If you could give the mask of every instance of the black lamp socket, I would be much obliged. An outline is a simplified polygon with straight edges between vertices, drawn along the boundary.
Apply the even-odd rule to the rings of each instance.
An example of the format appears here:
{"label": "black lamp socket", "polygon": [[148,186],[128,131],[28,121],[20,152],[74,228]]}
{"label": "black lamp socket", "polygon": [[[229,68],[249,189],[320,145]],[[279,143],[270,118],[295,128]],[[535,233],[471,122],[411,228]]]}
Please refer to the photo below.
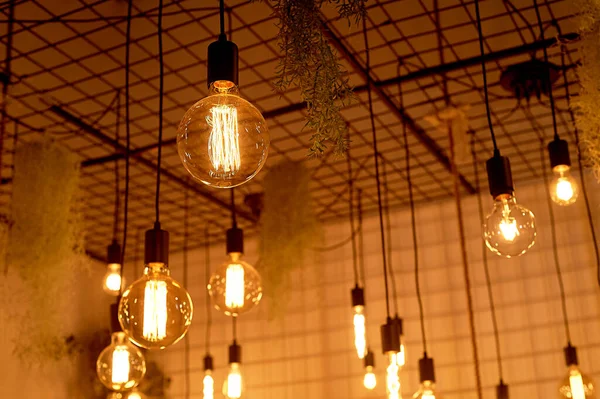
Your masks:
{"label": "black lamp socket", "polygon": [[204,371],[211,370],[211,371],[214,370],[214,366],[213,357],[209,354],[207,354],[204,358]]}
{"label": "black lamp socket", "polygon": [[386,324],[381,325],[380,331],[381,333],[382,350],[385,355],[391,352],[396,353],[400,352],[400,336],[398,332],[398,327],[396,322],[392,319],[388,317]]}
{"label": "black lamp socket", "polygon": [[548,149],[550,161],[551,168],[553,169],[558,166],[562,166],[567,168],[567,169],[571,166],[571,162],[569,153],[568,142],[565,140],[559,139],[555,139],[548,144]]}
{"label": "black lamp socket", "polygon": [[110,264],[121,264],[121,248],[117,241],[113,240],[111,244],[107,247],[107,263]]}
{"label": "black lamp socket", "polygon": [[573,346],[569,343],[564,349],[565,358],[565,362],[567,366],[578,365],[578,357],[576,347]]}
{"label": "black lamp socket", "polygon": [[145,251],[144,262],[146,265],[152,263],[162,263],[166,265],[168,264],[169,247],[169,233],[166,231],[161,229],[159,224],[156,222],[154,228],[145,232]]}
{"label": "black lamp socket", "polygon": [[364,366],[365,368],[370,367],[375,367],[375,361],[374,354],[373,352],[369,350],[365,356],[364,359]]}
{"label": "black lamp socket", "polygon": [[243,234],[243,230],[236,227],[231,227],[233,228],[228,229],[226,233],[226,248],[227,254],[234,253],[244,253]]}
{"label": "black lamp socket", "polygon": [[237,344],[238,343],[234,340],[232,344],[229,347],[229,363],[241,363],[241,346]]}
{"label": "black lamp socket", "polygon": [[509,399],[509,397],[508,386],[501,380],[499,384],[496,387],[496,391],[497,399]]}
{"label": "black lamp socket", "polygon": [[223,34],[219,39],[208,46],[207,71],[207,82],[208,86],[217,81],[227,81],[231,82],[237,86],[239,81],[238,58],[238,48],[236,44],[230,41],[229,42]]}
{"label": "black lamp socket", "polygon": [[487,160],[486,165],[490,193],[494,199],[503,195],[513,195],[514,189],[511,168],[509,158],[502,156],[497,153],[491,158]]}
{"label": "black lamp socket", "polygon": [[365,306],[364,293],[364,289],[356,285],[351,291],[352,306],[353,308],[357,306]]}
{"label": "black lamp socket", "polygon": [[434,363],[433,359],[428,357],[425,353],[423,358],[419,359],[419,367],[420,383],[427,381],[435,382],[435,378]]}
{"label": "black lamp socket", "polygon": [[397,315],[396,314],[393,320],[396,323],[399,336],[402,336],[403,334],[403,319],[401,318]]}

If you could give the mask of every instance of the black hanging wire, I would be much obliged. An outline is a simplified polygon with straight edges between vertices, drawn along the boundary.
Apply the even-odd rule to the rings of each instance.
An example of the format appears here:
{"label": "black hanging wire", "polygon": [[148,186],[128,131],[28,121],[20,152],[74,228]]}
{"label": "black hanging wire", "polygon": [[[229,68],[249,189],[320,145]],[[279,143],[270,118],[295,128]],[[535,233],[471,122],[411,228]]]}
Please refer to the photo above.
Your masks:
{"label": "black hanging wire", "polygon": [[559,259],[554,212],[549,190],[549,184],[548,173],[546,169],[546,147],[544,141],[540,139],[540,155],[543,174],[544,183],[551,227],[551,235],[554,261],[559,287],[560,298],[566,337],[569,345],[571,344],[571,338],[569,326],[564,285]]}
{"label": "black hanging wire", "polygon": [[492,122],[489,101],[488,87],[485,60],[484,56],[485,56],[484,46],[482,30],[482,24],[480,15],[479,4],[479,0],[475,0],[476,18],[478,31],[479,43],[481,59],[482,73],[484,86],[484,91],[486,110],[487,119],[492,141],[493,142],[494,156],[499,156],[500,154],[497,144]]}
{"label": "black hanging wire", "polygon": [[[495,305],[492,288],[488,262],[488,251],[485,242],[481,240],[482,259],[483,263],[489,301],[495,341],[497,359],[499,376],[500,383],[503,384],[503,372],[501,356],[501,351],[498,326]],[[481,188],[479,179],[478,162],[475,147],[475,136],[472,134],[471,141],[471,150],[473,162],[473,170],[474,176],[479,218],[482,225],[484,221],[484,210],[481,195]]]}
{"label": "black hanging wire", "polygon": [[232,316],[232,326],[233,342],[236,343],[237,341],[237,316]]}
{"label": "black hanging wire", "polygon": [[231,212],[232,224],[232,228],[237,228],[237,223],[236,210],[235,201],[234,188],[231,188],[230,191]]}
{"label": "black hanging wire", "polygon": [[159,217],[160,213],[159,204],[161,169],[162,147],[163,127],[163,113],[164,91],[164,65],[163,42],[162,34],[163,30],[163,0],[159,0],[157,31],[158,39],[159,63],[159,112],[158,116],[159,122],[159,126],[157,156],[157,175],[156,186],[155,209],[156,216],[155,217],[155,226],[160,226],[160,221]]}
{"label": "black hanging wire", "polygon": [[374,158],[375,162],[375,175],[376,179],[379,219],[383,265],[386,306],[386,311],[387,319],[390,319],[390,308],[388,280],[387,263],[385,236],[381,187],[379,169],[379,162],[374,114],[373,108],[372,91],[372,86],[370,76],[370,52],[368,42],[368,37],[366,23],[366,18],[363,18],[363,34],[365,46],[366,58],[366,66],[365,70],[366,74],[369,111],[372,134]]}
{"label": "black hanging wire", "polygon": [[[556,117],[555,106],[552,87],[552,83],[550,78],[550,74],[549,72],[545,74],[548,94],[551,109],[552,113],[552,117],[554,133],[554,139],[557,140],[559,139]],[[545,40],[543,23],[541,17],[537,0],[534,0],[534,7],[540,31],[540,39],[542,42]],[[544,60],[547,65],[548,62],[548,54],[546,46],[543,46],[543,50]]]}
{"label": "black hanging wire", "polygon": [[[118,234],[118,229],[120,214],[120,180],[119,161],[116,159],[114,163],[115,181],[115,207],[114,211],[113,234],[113,240],[116,241]],[[119,152],[118,151],[118,147],[120,139],[120,111],[121,107],[120,94],[120,89],[117,92],[117,98],[115,106],[116,113],[115,130],[115,153]]]}
{"label": "black hanging wire", "polygon": [[346,154],[346,158],[348,177],[348,194],[349,200],[348,204],[349,208],[349,218],[351,235],[352,255],[352,261],[355,285],[355,286],[359,287],[360,283],[358,268],[358,259],[356,237],[354,227],[354,188],[353,181],[351,160],[350,153],[350,142],[348,138],[348,149]]}
{"label": "black hanging wire", "polygon": [[[600,250],[598,244],[590,203],[587,190],[582,155],[582,151],[580,147],[579,131],[576,125],[575,117],[570,104],[570,97],[569,82],[565,65],[564,46],[561,52],[561,59],[562,71],[567,101],[569,103],[568,110],[573,126],[576,146],[577,150],[577,157],[581,186],[581,190],[583,194],[589,224],[596,258],[597,280],[598,285],[600,286]],[[558,30],[558,24],[556,24]]]}
{"label": "black hanging wire", "polygon": [[[184,196],[184,226],[183,249],[183,286],[188,288],[188,266],[189,262],[188,255],[189,223],[189,190],[186,189]],[[190,349],[189,336],[187,333],[184,339],[184,368],[185,390],[184,398],[190,399],[191,380],[190,377]]]}
{"label": "black hanging wire", "polygon": [[210,250],[209,235],[208,222],[205,227],[204,234],[204,242],[205,264],[205,295],[206,317],[205,345],[207,354],[211,353],[210,352],[210,344],[212,320],[211,304],[210,300],[210,295],[207,288],[210,278]]}
{"label": "black hanging wire", "polygon": [[123,290],[124,281],[123,276],[127,237],[128,219],[129,197],[130,171],[130,139],[131,135],[130,124],[130,58],[131,42],[132,0],[128,0],[125,53],[125,125],[126,139],[125,162],[125,187],[123,211],[123,232],[121,252],[121,264],[120,275],[121,287],[120,292],[124,291]]}
{"label": "black hanging wire", "polygon": [[389,189],[388,182],[387,163],[381,153],[379,155],[382,161],[384,196],[383,200],[384,204],[384,210],[386,226],[386,233],[387,237],[386,244],[388,271],[391,285],[394,313],[397,318],[398,316],[398,299],[396,283],[392,260],[392,248],[391,241],[392,243],[391,235],[392,233],[389,200]]}
{"label": "black hanging wire", "polygon": [[226,37],[225,26],[225,7],[224,0],[220,0],[219,3],[219,8],[220,28],[220,36],[224,37],[225,38]]}
{"label": "black hanging wire", "polygon": [[357,193],[357,202],[358,224],[357,228],[358,236],[358,245],[359,249],[358,256],[358,262],[360,274],[360,279],[365,289],[366,285],[365,265],[364,258],[364,247],[363,224],[363,219],[362,196],[362,190],[358,188]]}

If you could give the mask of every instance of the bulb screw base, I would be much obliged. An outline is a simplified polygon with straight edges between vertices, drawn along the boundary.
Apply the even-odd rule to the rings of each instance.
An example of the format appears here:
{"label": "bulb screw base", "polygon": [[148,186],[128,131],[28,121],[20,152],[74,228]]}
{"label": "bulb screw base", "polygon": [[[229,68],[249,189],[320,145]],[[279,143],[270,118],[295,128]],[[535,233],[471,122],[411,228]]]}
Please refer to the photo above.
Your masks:
{"label": "bulb screw base", "polygon": [[367,353],[364,358],[364,366],[365,368],[370,367],[374,367],[375,365],[375,361],[374,354],[372,351],[368,350]]}
{"label": "bulb screw base", "polygon": [[428,357],[426,353],[424,353],[424,357],[419,360],[419,368],[420,382],[428,381],[435,382],[435,378],[434,363],[433,359]]}
{"label": "bulb screw base", "polygon": [[111,333],[119,332],[122,331],[121,324],[120,326],[118,315],[118,309],[119,305],[118,302],[110,305],[110,319]]}
{"label": "bulb screw base", "polygon": [[236,227],[231,227],[233,228],[228,229],[226,233],[226,248],[227,254],[234,253],[238,253],[242,254],[244,252],[243,235],[243,230]]}
{"label": "bulb screw base", "polygon": [[566,364],[567,366],[578,365],[578,357],[576,347],[572,346],[570,342],[564,349],[565,359]]}
{"label": "bulb screw base", "polygon": [[221,35],[218,40],[212,43],[208,47],[207,70],[207,84],[210,88],[211,84],[217,81],[227,81],[231,82],[237,86],[239,82],[238,58],[238,48],[236,44],[227,40],[225,36]]}
{"label": "bulb screw base", "polygon": [[211,371],[214,370],[214,366],[213,357],[209,354],[207,354],[204,358],[204,371],[211,370]]}
{"label": "bulb screw base", "polygon": [[166,265],[168,264],[169,247],[169,234],[167,231],[160,229],[160,224],[156,222],[153,229],[145,231],[145,251],[144,262],[145,264],[154,263],[162,263]]}
{"label": "bulb screw base", "polygon": [[113,240],[111,244],[107,247],[107,263],[110,264],[121,264],[121,248],[117,241]]}
{"label": "bulb screw base", "polygon": [[351,290],[352,308],[353,306],[353,308],[357,306],[365,306],[364,291],[365,290],[357,285]]}
{"label": "bulb screw base", "polygon": [[398,326],[396,322],[392,319],[388,317],[386,324],[381,325],[380,330],[381,334],[382,350],[385,355],[391,352],[396,353],[400,352],[400,335],[398,332]]}
{"label": "bulb screw base", "polygon": [[508,386],[504,384],[502,380],[501,379],[499,383],[496,387],[496,393],[497,399],[509,399]]}
{"label": "bulb screw base", "polygon": [[571,162],[569,152],[568,141],[556,138],[548,144],[548,149],[550,161],[551,168],[553,169],[558,166],[562,166],[571,167]]}
{"label": "bulb screw base", "polygon": [[237,344],[237,340],[234,340],[232,344],[229,347],[229,363],[241,363],[241,346]]}
{"label": "bulb screw base", "polygon": [[513,195],[514,189],[511,168],[509,159],[496,152],[493,157],[487,160],[486,165],[490,193],[494,199],[502,195]]}

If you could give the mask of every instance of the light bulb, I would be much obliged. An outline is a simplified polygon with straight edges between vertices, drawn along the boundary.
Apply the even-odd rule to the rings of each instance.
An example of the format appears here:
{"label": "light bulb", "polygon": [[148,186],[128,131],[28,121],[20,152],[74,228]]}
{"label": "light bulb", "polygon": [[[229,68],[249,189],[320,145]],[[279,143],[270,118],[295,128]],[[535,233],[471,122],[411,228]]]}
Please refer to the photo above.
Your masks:
{"label": "light bulb", "polygon": [[223,393],[227,399],[237,399],[241,398],[243,391],[243,379],[241,371],[240,363],[230,363],[229,368],[229,372],[226,380],[223,386]]}
{"label": "light bulb", "polygon": [[259,303],[262,297],[262,291],[261,278],[258,272],[249,264],[241,259],[241,253],[235,252],[231,252],[227,261],[217,268],[211,277],[207,287],[210,295],[217,309],[221,310],[227,315],[237,316],[250,310]]}
{"label": "light bulb", "polygon": [[120,276],[121,265],[117,263],[110,263],[107,267],[107,272],[103,279],[103,288],[106,293],[113,296],[118,296],[121,290],[121,274]]}
{"label": "light bulb", "polygon": [[424,380],[421,384],[418,391],[413,395],[413,399],[440,399],[440,395],[435,393],[435,383],[428,380]]}
{"label": "light bulb", "polygon": [[399,371],[399,367],[397,363],[397,353],[388,353],[388,366],[386,370],[386,391],[389,399],[401,399],[401,394],[400,387],[401,389],[400,381],[398,373]]}
{"label": "light bulb", "polygon": [[140,350],[131,343],[124,332],[114,332],[111,337],[111,344],[101,352],[96,363],[97,374],[101,382],[108,388],[115,391],[124,391],[132,388],[139,384],[145,374],[146,370],[144,357]]}
{"label": "light bulb", "polygon": [[140,392],[136,390],[133,390],[127,394],[126,399],[144,399],[147,397],[144,395]]}
{"label": "light bulb", "polygon": [[526,208],[518,204],[514,196],[506,195],[501,195],[496,198],[492,212],[487,216],[484,228],[484,236],[487,247],[493,252],[501,256],[509,258],[521,255],[534,245],[536,236],[535,218],[532,212]]}
{"label": "light bulb", "polygon": [[186,290],[176,281],[170,277],[170,272],[165,263],[148,263],[144,271],[144,275],[125,290],[122,296],[119,306],[119,321],[123,330],[136,345],[149,349],[163,349],[177,342],[184,337],[192,321],[193,307],[191,298]]}
{"label": "light bulb", "polygon": [[363,381],[363,383],[366,389],[372,390],[376,387],[377,381],[375,373],[373,371],[373,366],[367,366],[365,369],[365,373]]}
{"label": "light bulb", "polygon": [[367,353],[366,332],[365,319],[364,310],[364,306],[353,306],[354,342],[355,346],[359,359],[363,359]]}
{"label": "light bulb", "polygon": [[406,358],[405,347],[403,343],[402,343],[404,338],[401,335],[401,341],[400,350],[401,351],[396,354],[396,363],[400,368],[404,366],[406,363]]}
{"label": "light bulb", "polygon": [[569,205],[576,202],[579,192],[578,186],[574,178],[570,174],[570,168],[566,165],[557,165],[553,170],[555,177],[550,186],[550,191],[551,199],[557,204],[563,206]]}
{"label": "light bulb", "polygon": [[571,399],[590,399],[595,397],[594,384],[586,375],[582,374],[577,365],[570,365],[568,371],[568,375],[561,383],[559,390],[560,397]]}
{"label": "light bulb", "polygon": [[270,140],[267,125],[261,113],[251,103],[240,97],[238,88],[234,83],[224,80],[218,80],[210,85],[209,96],[199,101],[188,110],[180,123],[177,133],[177,142],[179,155],[184,166],[193,177],[212,187],[225,188],[238,186],[252,179],[262,168],[267,158]]}
{"label": "light bulb", "polygon": [[213,399],[214,397],[214,381],[211,370],[205,370],[205,375],[203,379],[203,399]]}

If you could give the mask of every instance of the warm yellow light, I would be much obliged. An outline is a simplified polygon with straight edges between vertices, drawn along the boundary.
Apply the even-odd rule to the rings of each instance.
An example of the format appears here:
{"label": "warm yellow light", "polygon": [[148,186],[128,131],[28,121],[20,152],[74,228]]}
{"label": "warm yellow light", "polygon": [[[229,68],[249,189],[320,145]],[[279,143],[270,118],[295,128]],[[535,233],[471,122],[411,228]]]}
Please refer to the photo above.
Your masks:
{"label": "warm yellow light", "polygon": [[119,384],[128,382],[130,378],[130,365],[129,352],[127,347],[121,346],[117,346],[113,352],[112,359],[112,374],[111,378],[113,383],[117,383]]}
{"label": "warm yellow light", "polygon": [[366,331],[364,310],[364,306],[353,306],[354,314],[353,320],[354,330],[354,342],[357,353],[359,359],[363,359],[367,353],[366,336]]}
{"label": "warm yellow light", "polygon": [[242,377],[239,363],[231,363],[229,373],[227,379],[226,385],[225,396],[230,399],[239,399],[242,395]]}
{"label": "warm yellow light", "polygon": [[136,391],[135,391],[128,393],[127,399],[142,399],[141,395]]}
{"label": "warm yellow light", "polygon": [[244,282],[245,274],[244,269],[242,265],[238,263],[231,263],[227,268],[226,272],[225,291],[225,305],[230,308],[240,308],[244,307],[245,287],[245,280]]}
{"label": "warm yellow light", "polygon": [[585,392],[583,380],[582,376],[578,369],[573,369],[570,373],[569,380],[571,391],[571,399],[585,399]]}
{"label": "warm yellow light", "polygon": [[371,366],[367,366],[366,369],[363,382],[366,389],[372,390],[376,387],[377,381],[376,376],[373,371],[373,367]]}
{"label": "warm yellow light", "polygon": [[[406,361],[406,356],[404,344],[401,343],[400,350],[401,351],[396,354],[396,363],[399,367],[403,367],[405,365]],[[401,338],[401,342],[402,340],[404,338]]]}
{"label": "warm yellow light", "polygon": [[205,375],[203,379],[203,399],[213,399],[214,397],[214,380],[212,376],[211,370],[205,370]]}
{"label": "warm yellow light", "polygon": [[505,240],[510,242],[514,241],[519,234],[519,230],[515,218],[510,216],[510,210],[508,202],[504,201],[503,202],[502,221],[500,222],[499,227],[502,235]]}
{"label": "warm yellow light", "polygon": [[569,201],[573,198],[574,192],[573,186],[570,180],[566,178],[559,178],[556,184],[556,197],[563,201]]}
{"label": "warm yellow light", "polygon": [[121,278],[120,273],[121,265],[116,263],[112,263],[107,265],[107,272],[103,280],[103,288],[106,293],[110,295],[116,296],[120,293],[121,287]]}
{"label": "warm yellow light", "polygon": [[401,399],[401,394],[400,390],[401,386],[399,376],[398,377],[399,368],[397,364],[397,353],[390,353],[389,356],[389,362],[388,366],[386,370],[386,391],[389,399]]}
{"label": "warm yellow light", "polygon": [[427,381],[423,381],[417,392],[413,397],[413,398],[418,399],[436,399],[436,395],[434,389],[435,385],[432,381],[426,380]]}
{"label": "warm yellow light", "polygon": [[206,116],[206,121],[211,130],[208,143],[209,149],[209,155],[213,168],[212,173],[220,177],[232,176],[239,172],[241,164],[238,127],[238,115],[237,110],[234,106],[228,105],[215,105],[210,110],[210,116]]}
{"label": "warm yellow light", "polygon": [[149,341],[154,342],[160,341],[166,337],[167,319],[167,285],[165,281],[150,280],[146,282],[144,298],[143,334],[143,337]]}

